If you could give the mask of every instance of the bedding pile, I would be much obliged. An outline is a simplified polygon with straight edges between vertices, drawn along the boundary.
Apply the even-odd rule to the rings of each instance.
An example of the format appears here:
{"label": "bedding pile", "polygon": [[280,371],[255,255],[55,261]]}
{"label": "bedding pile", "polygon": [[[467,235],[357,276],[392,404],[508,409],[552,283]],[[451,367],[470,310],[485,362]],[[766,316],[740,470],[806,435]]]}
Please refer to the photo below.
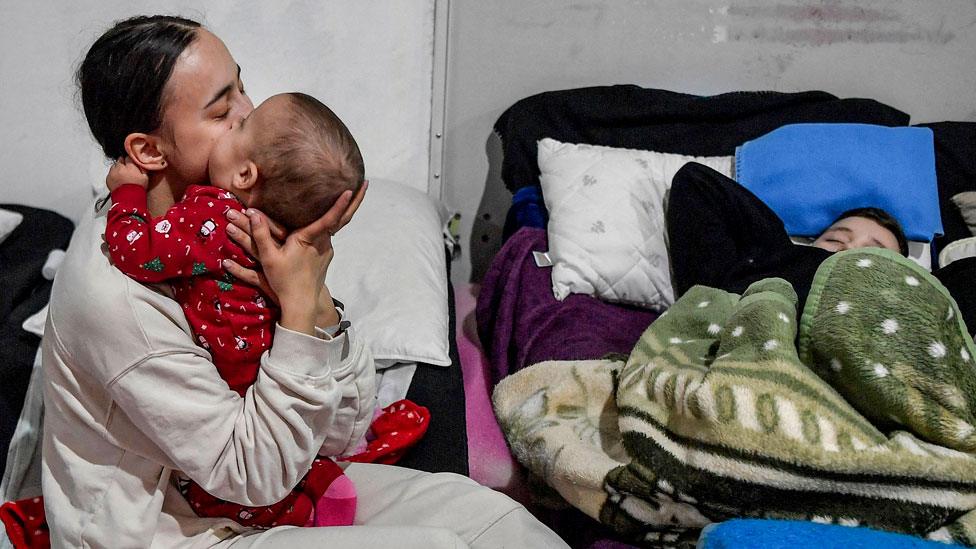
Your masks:
{"label": "bedding pile", "polygon": [[932,276],[905,258],[883,250],[862,249],[834,254],[819,270],[802,318],[798,319],[795,294],[787,282],[772,278],[755,283],[742,296],[698,285],[646,330],[626,361],[541,362],[501,381],[494,394],[495,411],[517,458],[571,504],[630,539],[646,545],[691,545],[706,524],[738,517],[783,518],[872,527],[976,546],[976,457],[974,453],[973,342],[960,321],[955,303]]}

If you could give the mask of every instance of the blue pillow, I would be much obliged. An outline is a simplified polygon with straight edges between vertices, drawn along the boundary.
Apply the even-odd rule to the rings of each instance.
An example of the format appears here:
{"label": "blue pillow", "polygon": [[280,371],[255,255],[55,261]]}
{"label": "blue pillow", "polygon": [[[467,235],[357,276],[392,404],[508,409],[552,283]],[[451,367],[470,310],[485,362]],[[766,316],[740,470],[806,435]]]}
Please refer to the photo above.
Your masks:
{"label": "blue pillow", "polygon": [[888,127],[863,124],[795,124],[781,127],[761,137],[743,144],[736,150],[736,180],[751,191],[783,219],[787,232],[794,236],[818,237],[843,211],[860,207],[876,207],[884,209],[900,222],[909,240],[928,242],[943,231],[939,204],[932,130],[927,128],[909,127]]}

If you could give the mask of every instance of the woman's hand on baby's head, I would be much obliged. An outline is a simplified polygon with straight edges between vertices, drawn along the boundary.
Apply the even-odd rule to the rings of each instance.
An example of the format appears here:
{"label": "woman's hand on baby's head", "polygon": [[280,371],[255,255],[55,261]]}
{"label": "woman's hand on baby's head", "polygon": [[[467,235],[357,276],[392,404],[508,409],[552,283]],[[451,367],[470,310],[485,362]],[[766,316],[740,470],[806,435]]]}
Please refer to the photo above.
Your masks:
{"label": "woman's hand on baby's head", "polygon": [[[231,239],[239,245],[253,258],[257,258],[258,251],[251,236],[251,230],[250,219],[242,212],[230,208],[225,215],[229,223],[226,228],[227,232]],[[271,236],[280,244],[284,242],[288,235],[288,231],[284,226],[269,218],[265,217],[268,223]]]}
{"label": "woman's hand on baby's head", "polygon": [[[307,227],[299,230],[308,231],[314,234],[322,229],[314,226],[321,223],[330,237],[334,235],[349,222],[363,200],[369,182],[365,182],[356,195],[351,197],[348,201],[338,200],[323,217]],[[225,214],[228,221],[227,230],[229,236],[253,258],[257,258],[258,252],[251,234],[251,226],[249,217],[240,211],[230,209]],[[289,234],[286,228],[272,219],[266,217],[262,218],[267,221],[271,237],[276,240],[279,245],[283,243]],[[352,194],[348,190],[340,199]],[[250,270],[239,267],[246,271]]]}
{"label": "woman's hand on baby's head", "polygon": [[122,185],[127,184],[135,184],[144,188],[148,188],[148,176],[144,170],[140,167],[129,157],[125,156],[117,159],[110,169],[106,178],[106,185],[110,193]]}
{"label": "woman's hand on baby's head", "polygon": [[[230,208],[225,214],[228,221],[226,228],[229,237],[254,259],[258,259],[258,252],[254,240],[251,236],[251,229],[250,220],[244,213]],[[280,305],[279,299],[262,271],[245,267],[230,259],[223,261],[223,266],[231,275],[247,284],[257,287],[271,299],[276,305]],[[287,230],[282,226],[269,218],[265,218],[268,222],[271,235],[279,246],[283,243],[287,235]]]}
{"label": "woman's hand on baby's head", "polygon": [[[350,190],[343,193],[327,213],[307,226],[293,231],[286,236],[283,242],[277,237],[283,234],[280,227],[256,209],[251,208],[246,211],[246,224],[236,215],[228,213],[228,235],[249,251],[262,266],[262,273],[246,274],[238,271],[247,282],[249,277],[259,281],[263,275],[271,295],[275,295],[282,309],[281,325],[292,330],[313,334],[317,313],[317,304],[323,291],[326,274],[334,254],[330,237],[349,221],[362,201],[366,185],[354,196]],[[234,275],[236,266],[225,262],[225,267]]]}
{"label": "woman's hand on baby's head", "polygon": [[[330,234],[334,235],[342,228],[349,223],[361,204],[363,200],[369,184],[368,180],[364,180],[360,188],[345,206],[342,210],[338,222],[332,227],[330,227]],[[333,210],[339,210],[342,206],[338,200],[331,209],[322,217],[324,218],[333,213]],[[351,195],[351,191],[346,191],[342,196]]]}

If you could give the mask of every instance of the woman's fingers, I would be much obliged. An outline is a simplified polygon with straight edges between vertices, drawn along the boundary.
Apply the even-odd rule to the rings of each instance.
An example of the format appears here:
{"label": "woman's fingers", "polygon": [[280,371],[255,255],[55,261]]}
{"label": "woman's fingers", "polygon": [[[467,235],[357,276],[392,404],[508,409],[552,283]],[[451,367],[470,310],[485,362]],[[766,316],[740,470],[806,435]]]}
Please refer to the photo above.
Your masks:
{"label": "woman's fingers", "polygon": [[251,235],[257,254],[259,261],[262,257],[266,258],[278,250],[279,245],[271,236],[269,224],[266,217],[256,209],[250,208],[245,212],[250,222]]}
{"label": "woman's fingers", "polygon": [[261,290],[277,304],[277,297],[263,273],[242,266],[236,262],[228,259],[223,261],[222,264],[226,271],[236,278],[244,282],[249,285],[257,287]]}
{"label": "woman's fingers", "polygon": [[222,265],[231,275],[249,285],[256,286],[260,285],[260,276],[258,272],[244,267],[232,260],[227,259],[223,260]]}
{"label": "woman's fingers", "polygon": [[341,228],[348,224],[359,207],[363,200],[369,183],[368,180],[365,180],[342,215],[339,226],[332,231],[334,234]]}
{"label": "woman's fingers", "polygon": [[[249,216],[234,209],[229,209],[225,214],[229,223],[226,229],[229,236],[249,254],[253,257],[257,257],[258,251],[251,234],[252,230]],[[287,231],[283,226],[267,217],[263,216],[272,237],[279,246],[286,239],[287,235]]]}
{"label": "woman's fingers", "polygon": [[364,181],[354,196],[351,190],[344,191],[329,210],[321,217],[302,229],[302,236],[309,241],[313,241],[326,235],[330,237],[334,235],[349,222],[363,201],[369,181]]}
{"label": "woman's fingers", "polygon": [[248,233],[251,230],[248,218],[240,214],[232,218],[228,216],[229,223],[226,227],[226,231],[229,237],[243,249],[247,253],[253,257],[257,258],[257,250],[251,237]]}
{"label": "woman's fingers", "polygon": [[327,212],[307,226],[297,230],[296,232],[300,237],[309,242],[316,242],[323,238],[328,238],[332,236],[339,225],[342,215],[352,200],[352,192],[348,190],[343,192]]}
{"label": "woman's fingers", "polygon": [[287,229],[276,221],[266,216],[263,216],[262,220],[266,222],[270,232],[270,234],[279,244],[286,240],[288,233]]}
{"label": "woman's fingers", "polygon": [[[251,229],[249,217],[237,210],[229,209],[225,215],[230,224],[241,231],[236,233],[229,224],[227,230],[232,239],[254,257],[257,252],[250,237]],[[287,229],[278,223],[265,216],[263,220],[267,221],[271,236],[280,244],[287,238]]]}

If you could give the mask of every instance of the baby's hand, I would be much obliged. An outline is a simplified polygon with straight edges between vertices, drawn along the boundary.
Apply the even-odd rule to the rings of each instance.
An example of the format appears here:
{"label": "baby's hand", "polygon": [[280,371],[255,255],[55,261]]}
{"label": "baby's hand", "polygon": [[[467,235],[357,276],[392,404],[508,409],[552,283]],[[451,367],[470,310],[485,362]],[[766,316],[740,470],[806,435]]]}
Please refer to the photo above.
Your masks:
{"label": "baby's hand", "polygon": [[106,178],[106,184],[110,193],[123,184],[135,184],[140,186],[145,189],[148,185],[148,175],[130,158],[126,156],[118,159],[110,169]]}

